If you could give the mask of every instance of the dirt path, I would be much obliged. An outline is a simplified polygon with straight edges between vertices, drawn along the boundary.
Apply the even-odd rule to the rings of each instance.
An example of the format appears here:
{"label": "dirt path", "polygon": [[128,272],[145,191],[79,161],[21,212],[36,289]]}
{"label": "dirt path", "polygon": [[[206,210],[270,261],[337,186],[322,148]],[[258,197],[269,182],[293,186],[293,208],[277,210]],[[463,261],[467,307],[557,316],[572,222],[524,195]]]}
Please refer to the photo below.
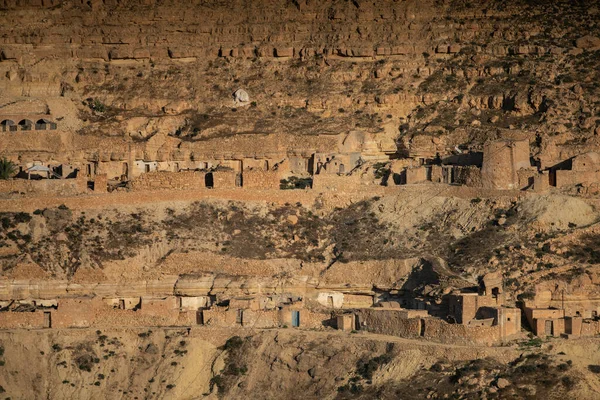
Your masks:
{"label": "dirt path", "polygon": [[[191,202],[206,199],[211,199],[258,202],[263,201],[283,204],[288,203],[293,204],[299,202],[306,205],[313,204],[318,197],[337,205],[359,201],[363,199],[376,196],[391,195],[406,196],[412,199],[416,194],[431,190],[433,185],[410,185],[386,187],[376,185],[364,186],[363,190],[340,192],[336,191],[300,190],[252,190],[239,188],[235,189],[166,190],[160,190],[133,192],[117,192],[102,194],[91,194],[76,196],[20,197],[5,199],[0,199],[0,210],[6,212],[15,212],[19,211],[32,212],[38,209],[57,207],[63,204],[72,209],[100,209],[118,206],[132,206],[155,203]],[[492,191],[483,194],[480,189],[467,187],[442,186],[445,197],[458,197],[467,198],[480,197],[485,198],[522,196],[523,193],[512,191]]]}

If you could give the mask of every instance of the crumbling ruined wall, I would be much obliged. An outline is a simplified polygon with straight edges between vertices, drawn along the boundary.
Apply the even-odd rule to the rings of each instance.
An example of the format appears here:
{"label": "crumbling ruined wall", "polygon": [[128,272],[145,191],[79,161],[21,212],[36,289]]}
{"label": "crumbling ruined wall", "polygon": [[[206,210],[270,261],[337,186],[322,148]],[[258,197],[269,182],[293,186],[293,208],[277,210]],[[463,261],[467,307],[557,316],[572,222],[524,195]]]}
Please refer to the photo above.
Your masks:
{"label": "crumbling ruined wall", "polygon": [[205,188],[205,173],[196,171],[170,172],[160,171],[162,172],[152,172],[143,174],[131,181],[131,190],[138,191],[160,189],[198,189]]}
{"label": "crumbling ruined wall", "polygon": [[474,187],[480,187],[483,185],[482,180],[481,169],[477,167],[473,166],[469,166],[465,167],[460,166],[458,167],[454,167],[454,183],[467,186]]}

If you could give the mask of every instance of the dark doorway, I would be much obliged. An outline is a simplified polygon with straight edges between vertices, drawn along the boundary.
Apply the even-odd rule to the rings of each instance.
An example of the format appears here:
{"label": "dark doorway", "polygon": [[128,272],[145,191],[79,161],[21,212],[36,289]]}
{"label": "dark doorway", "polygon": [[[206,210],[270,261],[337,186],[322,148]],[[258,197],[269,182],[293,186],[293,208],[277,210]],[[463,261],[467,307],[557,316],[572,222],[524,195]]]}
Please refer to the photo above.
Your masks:
{"label": "dark doorway", "polygon": [[236,187],[242,187],[243,185],[243,178],[242,173],[238,173],[240,172],[236,173],[235,184]]}
{"label": "dark doorway", "polygon": [[555,187],[556,187],[557,183],[556,176],[556,170],[550,170],[549,175],[549,185]]}
{"label": "dark doorway", "polygon": [[243,323],[243,310],[238,308],[236,318],[236,323],[240,324],[241,326]]}
{"label": "dark doorway", "polygon": [[213,188],[214,186],[213,173],[211,172],[205,174],[205,187],[209,188]]}
{"label": "dark doorway", "polygon": [[204,325],[203,311],[202,310],[198,310],[196,314],[196,323],[199,325]]}
{"label": "dark doorway", "polygon": [[550,320],[546,320],[545,323],[545,334],[549,336],[552,336],[553,334],[553,322]]}

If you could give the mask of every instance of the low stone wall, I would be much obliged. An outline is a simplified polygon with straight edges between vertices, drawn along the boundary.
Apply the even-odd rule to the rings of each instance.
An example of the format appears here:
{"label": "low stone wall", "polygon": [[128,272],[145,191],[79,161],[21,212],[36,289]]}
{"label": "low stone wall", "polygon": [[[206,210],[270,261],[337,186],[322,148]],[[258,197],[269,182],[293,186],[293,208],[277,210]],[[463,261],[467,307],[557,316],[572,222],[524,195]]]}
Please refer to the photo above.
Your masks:
{"label": "low stone wall", "polygon": [[191,171],[173,172],[161,171],[159,172],[151,172],[143,174],[131,181],[131,189],[135,191],[161,189],[201,189],[206,187],[205,176],[204,172]]}
{"label": "low stone wall", "polygon": [[280,185],[281,175],[279,171],[265,171],[261,169],[254,169],[252,170],[245,170],[243,173],[243,187],[250,189],[279,189]]}
{"label": "low stone wall", "polygon": [[44,327],[44,316],[43,312],[39,312],[0,312],[0,329],[13,329],[17,328],[32,329],[38,329]]}
{"label": "low stone wall", "polygon": [[409,319],[405,318],[399,310],[391,310],[372,308],[374,309],[361,309],[356,311],[361,328],[369,332],[406,338],[415,338],[420,337],[422,320],[419,318],[413,318]]}
{"label": "low stone wall", "polygon": [[500,326],[495,326],[490,327],[484,326],[476,326],[472,327],[458,324],[450,324],[440,319],[434,318],[421,319],[424,325],[422,335],[425,339],[447,344],[476,345],[492,345],[501,341]]}
{"label": "low stone wall", "polygon": [[313,190],[317,190],[324,191],[322,190],[341,191],[350,191],[359,190],[361,185],[361,180],[359,175],[348,175],[326,174],[318,174],[313,176]]}
{"label": "low stone wall", "polygon": [[0,195],[15,193],[24,193],[30,196],[44,196],[48,195],[69,196],[87,193],[87,180],[84,178],[77,178],[75,179],[50,179],[34,180],[18,179],[0,180]]}

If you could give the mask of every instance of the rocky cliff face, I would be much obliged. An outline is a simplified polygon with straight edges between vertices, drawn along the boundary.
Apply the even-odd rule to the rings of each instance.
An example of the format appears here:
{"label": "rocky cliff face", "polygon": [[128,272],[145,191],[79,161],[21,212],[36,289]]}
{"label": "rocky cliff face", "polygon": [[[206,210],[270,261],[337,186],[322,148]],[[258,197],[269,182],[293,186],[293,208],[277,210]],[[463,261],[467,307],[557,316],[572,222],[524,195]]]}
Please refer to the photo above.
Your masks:
{"label": "rocky cliff face", "polygon": [[[535,155],[546,167],[594,145],[598,129],[598,56],[600,29],[595,21],[600,14],[597,2],[565,3],[560,2],[446,1],[299,1],[245,2],[197,1],[183,6],[179,2],[127,1],[104,1],[2,2],[5,22],[0,29],[1,110],[6,116],[50,113],[68,133],[63,139],[66,149],[103,148],[115,145],[114,135],[124,141],[143,140],[160,131],[190,141],[220,140],[233,134],[292,134],[280,144],[284,149],[294,146],[292,136],[337,134],[357,129],[399,140],[399,151],[417,156],[444,155],[457,146],[478,149],[487,138],[514,136],[530,138]],[[232,95],[240,87],[250,94],[245,105],[235,104]],[[5,151],[25,150],[4,144]],[[106,138],[92,141],[89,135]]]}

